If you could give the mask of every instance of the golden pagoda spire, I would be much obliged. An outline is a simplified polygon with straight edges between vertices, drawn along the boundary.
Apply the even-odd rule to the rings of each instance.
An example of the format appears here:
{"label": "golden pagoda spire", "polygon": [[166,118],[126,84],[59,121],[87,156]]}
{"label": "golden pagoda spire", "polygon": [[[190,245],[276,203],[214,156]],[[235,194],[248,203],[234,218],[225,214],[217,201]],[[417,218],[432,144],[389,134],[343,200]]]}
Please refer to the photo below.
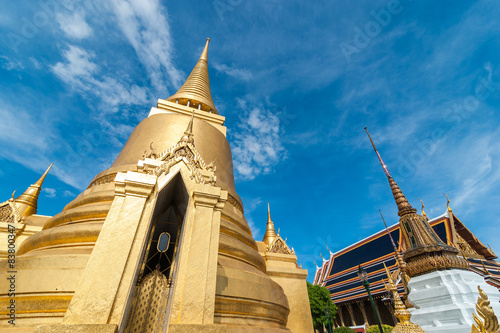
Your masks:
{"label": "golden pagoda spire", "polygon": [[415,324],[410,321],[411,315],[405,306],[401,299],[396,286],[388,269],[384,262],[384,266],[388,279],[388,284],[386,287],[387,291],[391,292],[393,296],[394,301],[395,311],[394,315],[398,318],[399,323],[393,328],[392,333],[402,333],[419,332],[426,333],[419,325]]}
{"label": "golden pagoda spire", "polygon": [[37,203],[38,197],[42,188],[43,181],[44,181],[46,176],[53,165],[53,162],[36,183],[31,185],[26,191],[14,200],[18,208],[20,219],[37,213]]}
{"label": "golden pagoda spire", "polygon": [[271,219],[270,208],[269,201],[268,203],[268,218],[265,235],[264,236],[263,241],[266,245],[270,246],[277,237],[277,234],[275,230],[274,224]]}
{"label": "golden pagoda spire", "polygon": [[413,212],[417,211],[411,206],[399,187],[390,174],[387,167],[381,157],[366,127],[365,126],[365,131],[366,131],[374,149],[385,173],[389,181],[394,198],[398,207],[398,215],[401,216]]}
{"label": "golden pagoda spire", "polygon": [[173,95],[166,100],[168,101],[177,103],[191,107],[196,108],[213,113],[218,114],[218,112],[214,105],[211,93],[210,86],[207,59],[208,61],[208,47],[210,39],[208,38],[204,49],[196,65],[180,89]]}
{"label": "golden pagoda spire", "polygon": [[398,214],[400,217],[400,231],[403,237],[405,251],[403,258],[406,263],[406,273],[410,278],[417,275],[428,273],[433,271],[454,268],[468,270],[468,262],[464,259],[458,256],[458,251],[455,247],[445,244],[436,233],[425,218],[417,213],[416,209],[411,206],[399,187],[391,176],[376,147],[366,127],[365,129],[387,177],[395,200],[398,207]]}

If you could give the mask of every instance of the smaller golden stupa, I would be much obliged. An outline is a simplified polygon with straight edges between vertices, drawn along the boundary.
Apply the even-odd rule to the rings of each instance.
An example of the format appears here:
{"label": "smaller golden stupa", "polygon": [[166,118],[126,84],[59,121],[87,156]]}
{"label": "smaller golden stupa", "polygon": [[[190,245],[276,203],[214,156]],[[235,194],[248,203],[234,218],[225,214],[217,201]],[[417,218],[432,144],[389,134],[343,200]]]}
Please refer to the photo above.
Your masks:
{"label": "smaller golden stupa", "polygon": [[395,315],[398,319],[399,323],[396,325],[392,331],[392,333],[411,333],[417,332],[426,333],[419,325],[415,324],[410,321],[411,315],[403,303],[397,290],[396,285],[393,280],[390,272],[384,262],[384,266],[388,279],[388,284],[385,289],[393,294],[395,310]]}

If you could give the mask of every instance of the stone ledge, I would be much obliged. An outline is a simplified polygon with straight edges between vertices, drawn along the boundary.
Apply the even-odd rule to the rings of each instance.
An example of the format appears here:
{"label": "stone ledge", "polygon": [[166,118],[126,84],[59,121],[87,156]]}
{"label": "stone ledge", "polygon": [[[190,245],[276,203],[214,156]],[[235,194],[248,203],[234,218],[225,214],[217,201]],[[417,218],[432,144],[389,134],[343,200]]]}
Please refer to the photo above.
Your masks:
{"label": "stone ledge", "polygon": [[38,333],[117,333],[117,325],[113,324],[78,324],[68,325],[60,324],[58,325],[40,326],[33,332]]}
{"label": "stone ledge", "polygon": [[227,333],[227,327],[223,325],[218,325],[212,324],[208,325],[192,324],[170,324],[168,332],[171,333],[183,333],[187,332],[191,333],[193,332],[202,333]]}

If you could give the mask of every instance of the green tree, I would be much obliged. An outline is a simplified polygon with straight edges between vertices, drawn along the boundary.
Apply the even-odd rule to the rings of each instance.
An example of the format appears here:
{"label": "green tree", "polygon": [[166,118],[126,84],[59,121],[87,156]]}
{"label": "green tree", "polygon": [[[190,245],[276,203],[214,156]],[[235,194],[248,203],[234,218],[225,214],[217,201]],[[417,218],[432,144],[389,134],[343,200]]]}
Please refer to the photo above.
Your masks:
{"label": "green tree", "polygon": [[333,330],[333,333],[355,333],[357,332],[352,329],[348,327],[338,327]]}
{"label": "green tree", "polygon": [[329,309],[330,322],[331,322],[333,328],[333,323],[337,313],[337,308],[330,298],[330,294],[327,288],[317,285],[313,285],[307,281],[307,288],[308,292],[311,311],[313,322],[313,326],[317,329],[321,329],[323,325],[328,326],[328,322],[327,317],[325,313],[325,308]]}

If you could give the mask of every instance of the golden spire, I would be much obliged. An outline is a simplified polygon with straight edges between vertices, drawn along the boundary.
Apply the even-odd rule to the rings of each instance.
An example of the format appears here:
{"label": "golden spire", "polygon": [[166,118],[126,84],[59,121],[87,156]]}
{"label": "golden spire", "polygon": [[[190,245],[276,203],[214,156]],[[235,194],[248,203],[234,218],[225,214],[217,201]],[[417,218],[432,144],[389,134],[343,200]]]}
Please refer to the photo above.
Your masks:
{"label": "golden spire", "polygon": [[188,124],[186,131],[185,131],[183,136],[182,136],[180,141],[189,143],[194,144],[193,124],[194,115],[194,111],[193,109],[192,115]]}
{"label": "golden spire", "polygon": [[14,200],[17,205],[20,216],[22,218],[35,214],[36,214],[37,210],[37,203],[38,197],[40,193],[43,182],[46,176],[51,168],[53,164],[53,162],[36,183],[31,185],[26,191]]}
{"label": "golden spire", "polygon": [[426,217],[426,220],[429,220],[424,210],[424,206],[425,208],[423,201],[421,199],[417,199],[421,202],[422,206],[421,209],[422,215],[425,219]]}
{"label": "golden spire", "polygon": [[406,263],[406,273],[410,278],[414,276],[423,274],[437,270],[456,268],[465,270],[469,268],[467,260],[457,256],[458,251],[455,247],[445,244],[436,233],[425,218],[417,213],[416,209],[411,206],[390,174],[377,149],[366,127],[365,129],[387,177],[395,200],[398,207],[400,230],[403,238],[406,251],[402,257]]}
{"label": "golden spire", "polygon": [[393,328],[392,333],[402,333],[419,332],[426,333],[419,325],[415,324],[410,321],[411,315],[405,306],[401,299],[396,286],[388,269],[384,262],[384,266],[388,279],[388,284],[386,287],[387,291],[391,292],[393,296],[394,301],[395,311],[394,315],[398,318],[399,323]]}
{"label": "golden spire", "polygon": [[271,219],[269,201],[268,204],[268,218],[265,235],[264,236],[263,241],[266,245],[270,246],[276,238],[277,236],[275,229],[274,224]]}
{"label": "golden spire", "polygon": [[402,216],[409,213],[416,212],[416,210],[411,206],[399,187],[390,174],[387,167],[383,161],[366,127],[365,126],[365,131],[366,131],[374,149],[386,175],[389,181],[394,198],[398,207],[398,216]]}
{"label": "golden spire", "polygon": [[173,95],[166,100],[168,101],[177,103],[191,107],[196,108],[213,113],[218,114],[218,112],[214,105],[211,94],[207,61],[208,57],[208,47],[210,39],[208,38],[204,49],[197,63],[189,76],[181,88]]}

